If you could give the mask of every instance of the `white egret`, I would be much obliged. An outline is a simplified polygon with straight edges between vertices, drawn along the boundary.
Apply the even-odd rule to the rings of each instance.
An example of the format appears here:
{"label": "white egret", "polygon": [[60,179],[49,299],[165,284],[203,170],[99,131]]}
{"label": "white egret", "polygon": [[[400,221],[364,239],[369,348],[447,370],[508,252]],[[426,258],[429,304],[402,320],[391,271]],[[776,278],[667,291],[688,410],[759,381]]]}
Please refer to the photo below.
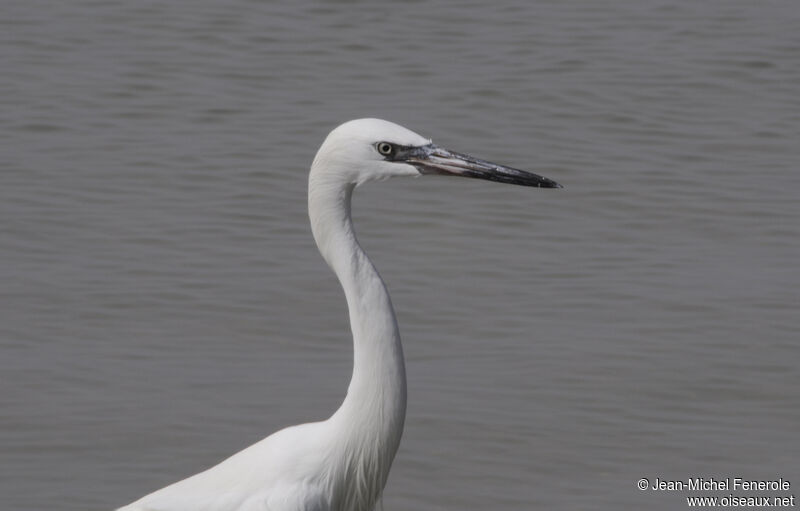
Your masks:
{"label": "white egret", "polygon": [[406,408],[406,377],[403,352],[394,311],[383,281],[356,239],[351,219],[351,198],[354,188],[363,183],[398,176],[437,174],[471,177],[534,187],[561,188],[557,182],[532,173],[506,167],[440,148],[419,135],[396,124],[376,119],[359,119],[340,125],[327,136],[312,164],[309,177],[308,206],[313,235],[322,256],[339,279],[347,301],[354,346],[353,375],[345,398],[339,409],[328,420],[284,428],[205,471],[150,494],[120,510],[123,511],[371,511],[382,492],[403,431]]}

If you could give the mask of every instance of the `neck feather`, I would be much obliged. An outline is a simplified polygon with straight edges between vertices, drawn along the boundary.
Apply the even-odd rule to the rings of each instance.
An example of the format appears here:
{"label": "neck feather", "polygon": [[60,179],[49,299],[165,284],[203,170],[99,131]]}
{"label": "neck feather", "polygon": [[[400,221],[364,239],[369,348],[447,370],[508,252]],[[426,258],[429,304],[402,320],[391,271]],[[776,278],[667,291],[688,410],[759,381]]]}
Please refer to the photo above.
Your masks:
{"label": "neck feather", "polygon": [[341,448],[346,450],[348,466],[343,468],[349,481],[342,490],[343,509],[362,509],[357,503],[362,501],[369,506],[380,496],[401,437],[406,409],[406,380],[403,353],[397,324],[390,298],[382,279],[356,239],[350,213],[353,184],[317,179],[312,167],[309,189],[309,212],[313,234],[322,255],[339,279],[347,300],[354,347],[354,361],[352,377],[344,402],[329,421],[336,429]]}

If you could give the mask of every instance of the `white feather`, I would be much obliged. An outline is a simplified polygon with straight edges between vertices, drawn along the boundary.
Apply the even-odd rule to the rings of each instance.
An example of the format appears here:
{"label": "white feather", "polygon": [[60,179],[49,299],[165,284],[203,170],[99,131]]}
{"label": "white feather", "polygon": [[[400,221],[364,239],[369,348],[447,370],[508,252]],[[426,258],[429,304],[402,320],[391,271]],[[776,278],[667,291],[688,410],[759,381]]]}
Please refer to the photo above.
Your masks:
{"label": "white feather", "polygon": [[[377,119],[362,119],[345,123],[330,132],[313,161],[309,178],[308,205],[312,231],[320,253],[337,276],[347,299],[354,350],[353,372],[347,394],[340,408],[326,421],[285,428],[206,471],[155,492],[120,510],[125,511],[371,511],[380,497],[401,438],[406,410],[406,377],[402,347],[392,304],[384,283],[355,238],[350,211],[353,190],[362,183],[397,176],[419,176],[421,171],[487,179],[535,187],[560,188],[560,184],[538,175],[487,162],[430,145],[430,141],[398,125]],[[395,144],[391,159],[380,154],[381,141]]]}
{"label": "white feather", "polygon": [[355,238],[350,213],[352,190],[363,182],[399,175],[419,175],[418,171],[409,165],[386,162],[373,148],[381,140],[404,145],[424,145],[430,141],[398,125],[375,119],[362,119],[343,124],[330,133],[314,158],[309,179],[309,212],[313,233],[321,253],[340,281],[348,303],[354,348],[353,374],[346,398],[339,409],[328,420],[286,428],[249,447],[207,470],[150,494],[119,510],[131,511],[371,511],[380,497],[402,435],[406,406],[406,380],[402,348],[394,312],[385,285]]}

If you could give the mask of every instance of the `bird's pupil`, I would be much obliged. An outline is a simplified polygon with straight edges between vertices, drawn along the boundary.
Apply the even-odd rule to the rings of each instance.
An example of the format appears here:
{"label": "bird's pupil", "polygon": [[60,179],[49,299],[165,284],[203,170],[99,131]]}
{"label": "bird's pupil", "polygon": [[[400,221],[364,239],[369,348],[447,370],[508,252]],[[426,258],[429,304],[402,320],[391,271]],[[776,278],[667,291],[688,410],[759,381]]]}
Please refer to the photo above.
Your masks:
{"label": "bird's pupil", "polygon": [[391,145],[387,143],[381,143],[379,146],[379,150],[382,154],[387,155],[391,153]]}

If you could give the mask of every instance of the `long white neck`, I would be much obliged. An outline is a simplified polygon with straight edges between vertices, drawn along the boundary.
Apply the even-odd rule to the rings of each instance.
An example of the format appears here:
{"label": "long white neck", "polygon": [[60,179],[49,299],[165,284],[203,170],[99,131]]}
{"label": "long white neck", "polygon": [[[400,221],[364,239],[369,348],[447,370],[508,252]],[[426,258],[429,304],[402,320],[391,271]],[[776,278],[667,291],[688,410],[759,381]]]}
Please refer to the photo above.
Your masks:
{"label": "long white neck", "polygon": [[403,353],[396,319],[387,289],[375,268],[357,241],[350,214],[353,184],[339,181],[312,168],[309,183],[309,214],[314,238],[323,257],[338,277],[346,296],[353,338],[354,354],[353,373],[346,397],[340,407],[329,420],[335,434],[334,440],[345,455],[348,466],[341,468],[354,480],[344,483],[341,509],[370,509],[382,491],[401,438],[406,410],[406,379]]}

